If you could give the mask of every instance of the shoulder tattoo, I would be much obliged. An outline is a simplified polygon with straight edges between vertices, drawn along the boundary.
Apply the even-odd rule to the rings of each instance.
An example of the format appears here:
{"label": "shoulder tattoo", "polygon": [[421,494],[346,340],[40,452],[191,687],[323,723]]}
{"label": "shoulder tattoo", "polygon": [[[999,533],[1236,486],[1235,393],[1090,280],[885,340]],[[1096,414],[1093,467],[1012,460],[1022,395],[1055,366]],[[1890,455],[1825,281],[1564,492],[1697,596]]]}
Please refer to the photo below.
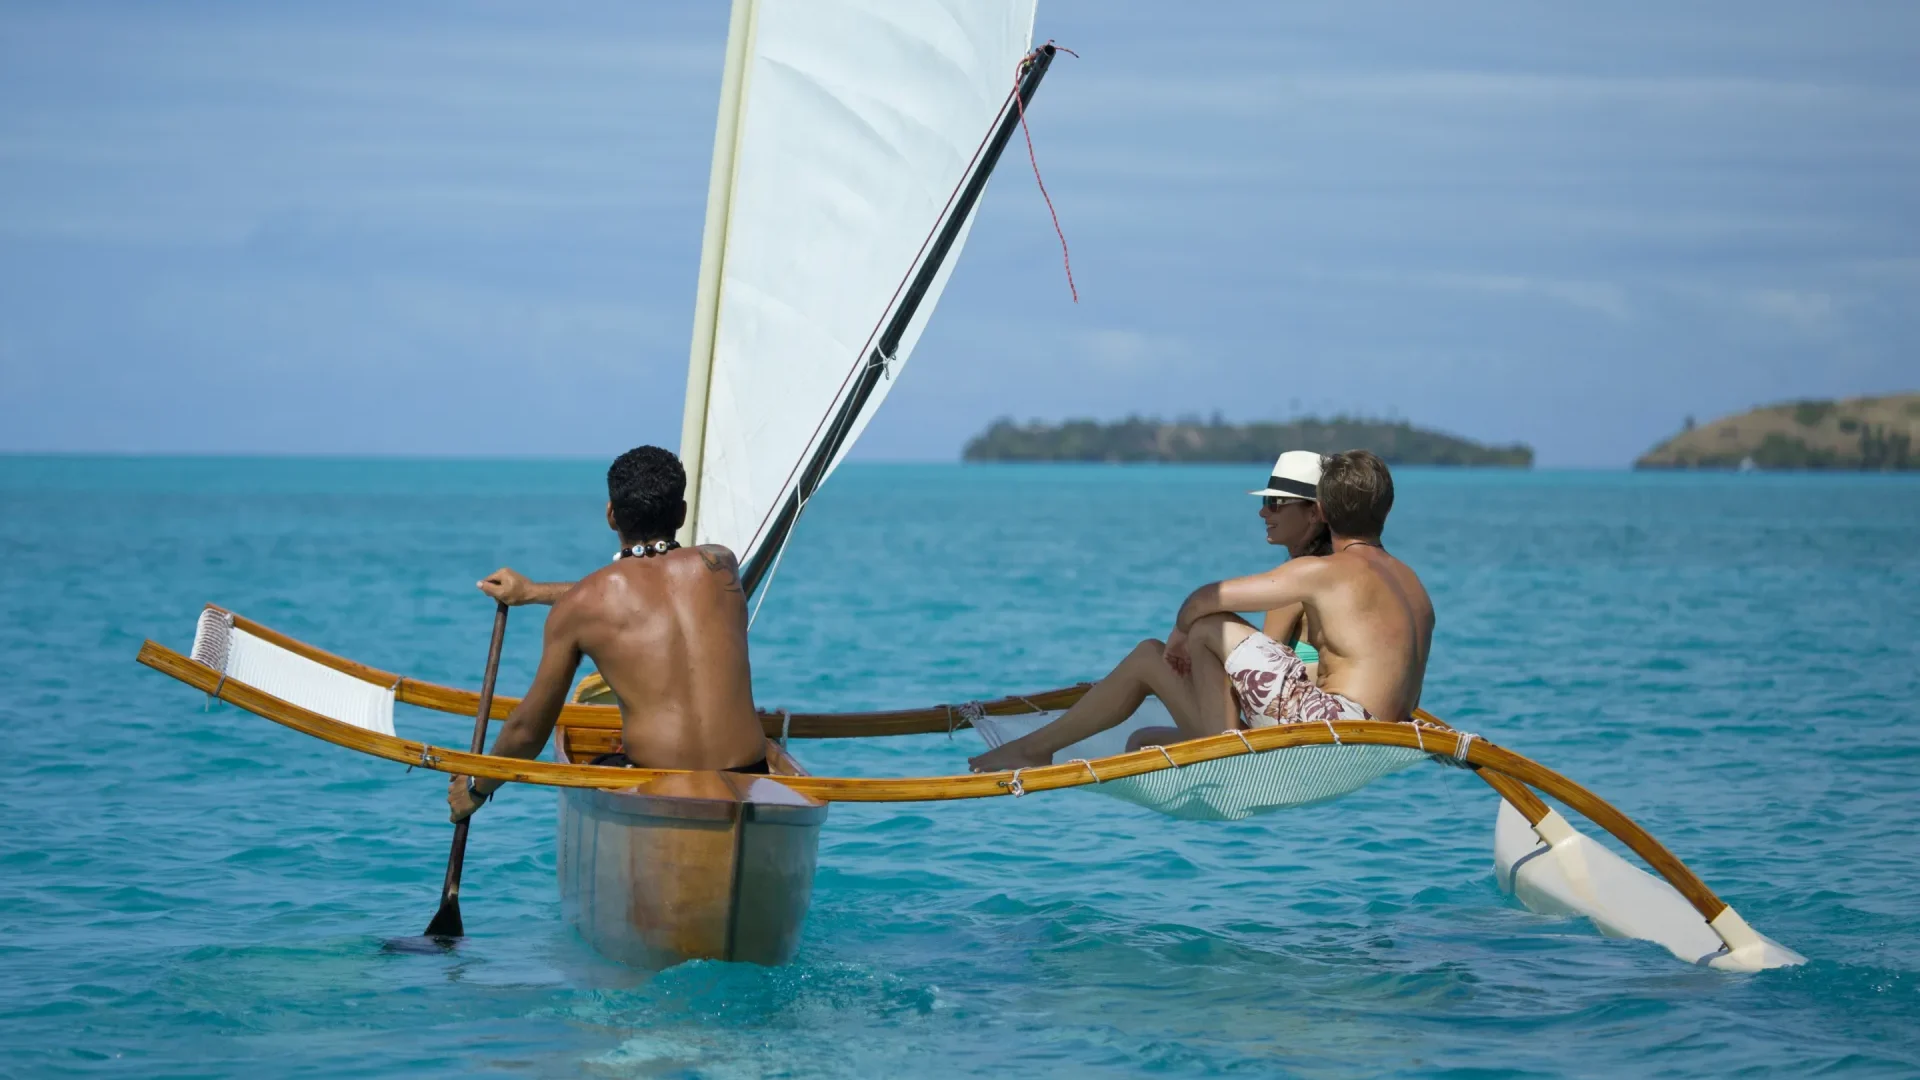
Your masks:
{"label": "shoulder tattoo", "polygon": [[744,592],[739,577],[737,560],[730,550],[721,545],[700,545],[695,550],[709,571],[722,576],[723,589],[734,592]]}

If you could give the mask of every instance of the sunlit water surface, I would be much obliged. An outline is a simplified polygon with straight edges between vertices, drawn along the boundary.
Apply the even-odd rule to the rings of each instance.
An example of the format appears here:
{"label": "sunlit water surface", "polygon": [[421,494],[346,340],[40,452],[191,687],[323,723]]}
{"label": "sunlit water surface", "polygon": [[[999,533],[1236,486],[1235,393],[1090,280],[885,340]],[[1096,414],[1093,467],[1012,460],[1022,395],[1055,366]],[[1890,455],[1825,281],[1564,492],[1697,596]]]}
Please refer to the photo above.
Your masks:
{"label": "sunlit water surface", "polygon": [[[1494,796],[1469,774],[1422,766],[1331,805],[1230,824],[1180,822],[1077,791],[960,804],[836,805],[823,834],[814,902],[797,962],[780,970],[700,962],[648,977],[597,959],[558,918],[552,793],[513,788],[479,816],[466,869],[466,942],[444,957],[383,954],[384,938],[419,932],[434,908],[448,838],[439,777],[350,753],[221,705],[132,663],[143,636],[184,649],[199,605],[213,600],[324,647],[433,681],[477,685],[491,610],[472,581],[503,562],[544,578],[579,575],[609,556],[595,463],[0,459],[0,704],[9,764],[0,802],[0,1074],[411,1076],[505,1072],[537,1076],[1294,1075],[1911,1074],[1920,1069],[1920,737],[1920,481],[1880,477],[1580,475],[1404,470],[1387,542],[1427,579],[1440,614],[1426,704],[1589,785],[1638,818],[1765,931],[1814,959],[1806,968],[1734,976],[1684,965],[1654,945],[1604,939],[1583,923],[1535,916],[1499,893],[1489,868]],[[1159,635],[1193,584],[1268,565],[1246,469],[852,466],[812,505],[754,630],[755,689],[761,704],[831,710],[900,706],[1035,690],[1098,675],[1140,637]],[[795,745],[814,772],[870,776],[959,772],[978,744],[967,734]],[[517,694],[537,661],[539,612],[515,613],[501,681]],[[467,722],[404,709],[402,733],[463,745]]]}

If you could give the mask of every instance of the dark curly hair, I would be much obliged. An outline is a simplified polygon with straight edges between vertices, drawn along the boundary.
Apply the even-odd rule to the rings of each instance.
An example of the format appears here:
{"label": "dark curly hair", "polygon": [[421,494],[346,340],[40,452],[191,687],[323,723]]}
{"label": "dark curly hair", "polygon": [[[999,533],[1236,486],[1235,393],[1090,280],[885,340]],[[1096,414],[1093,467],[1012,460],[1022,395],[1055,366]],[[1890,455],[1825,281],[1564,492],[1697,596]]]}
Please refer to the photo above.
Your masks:
{"label": "dark curly hair", "polygon": [[678,458],[668,450],[649,445],[633,449],[619,456],[608,469],[608,491],[615,523],[624,541],[636,542],[671,536],[680,522],[686,489],[686,474]]}

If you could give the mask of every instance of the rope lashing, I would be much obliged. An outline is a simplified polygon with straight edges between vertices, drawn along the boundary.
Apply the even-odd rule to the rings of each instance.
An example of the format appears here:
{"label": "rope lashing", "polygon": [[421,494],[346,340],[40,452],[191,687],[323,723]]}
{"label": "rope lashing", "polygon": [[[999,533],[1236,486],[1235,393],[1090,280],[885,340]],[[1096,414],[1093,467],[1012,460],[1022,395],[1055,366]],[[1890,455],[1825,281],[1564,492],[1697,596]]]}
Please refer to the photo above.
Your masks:
{"label": "rope lashing", "polygon": [[[208,667],[217,667],[220,673],[219,679],[209,697],[209,708],[212,700],[218,698],[227,678],[227,670],[231,657],[231,639],[233,615],[223,612],[219,618],[209,621],[204,613],[201,620],[202,627],[209,627],[205,644],[196,639],[193,658]],[[217,658],[219,664],[212,662]]]}
{"label": "rope lashing", "polygon": [[1456,745],[1451,753],[1434,753],[1429,755],[1432,760],[1440,764],[1470,770],[1476,768],[1468,760],[1470,746],[1478,736],[1469,732],[1456,732]]}
{"label": "rope lashing", "polygon": [[1477,736],[1470,732],[1461,732],[1458,736],[1452,757],[1463,766],[1467,763],[1469,748]]}
{"label": "rope lashing", "polygon": [[1245,747],[1248,754],[1257,753],[1243,732],[1239,728],[1234,729],[1229,729],[1228,733],[1232,734],[1239,738]]}
{"label": "rope lashing", "polygon": [[1156,744],[1141,747],[1142,750],[1154,750],[1160,752],[1167,762],[1170,767],[1179,768],[1179,764],[1172,758],[1166,746]]}
{"label": "rope lashing", "polygon": [[[972,727],[976,726],[976,721],[985,716],[985,709],[982,703],[978,701],[967,701],[958,707],[959,719],[963,721],[965,726]],[[957,727],[954,717],[954,706],[948,704],[948,739],[952,742],[953,734]]]}
{"label": "rope lashing", "polygon": [[[1427,753],[1437,763],[1454,767],[1469,769],[1475,768],[1467,762],[1468,747],[1478,736],[1468,732],[1457,732],[1446,724],[1424,720],[1416,715],[1406,721],[1413,729],[1416,739],[1416,745],[1419,750]],[[1451,753],[1429,752],[1425,746],[1423,730],[1429,728],[1438,732],[1456,734],[1456,749]]]}
{"label": "rope lashing", "polygon": [[1103,782],[1089,760],[1084,758],[1069,759],[1069,763],[1077,763],[1082,765],[1096,783]]}
{"label": "rope lashing", "polygon": [[1015,768],[1010,779],[1002,783],[1014,797],[1022,797],[1026,792],[1019,776],[1024,768]]}
{"label": "rope lashing", "polygon": [[1044,714],[1049,711],[1034,703],[1026,697],[1022,696],[1016,696],[1018,700],[1027,705],[1037,713]]}
{"label": "rope lashing", "polygon": [[226,668],[230,652],[234,616],[229,612],[206,609],[202,614],[198,622],[191,658],[207,667],[222,670]]}
{"label": "rope lashing", "polygon": [[1323,722],[1329,731],[1335,745],[1341,745],[1341,741],[1338,732],[1335,728],[1331,719],[1323,718]]}
{"label": "rope lashing", "polygon": [[787,747],[791,722],[791,714],[789,710],[781,709],[780,714],[782,718],[781,732],[779,740],[779,744],[784,751]]}

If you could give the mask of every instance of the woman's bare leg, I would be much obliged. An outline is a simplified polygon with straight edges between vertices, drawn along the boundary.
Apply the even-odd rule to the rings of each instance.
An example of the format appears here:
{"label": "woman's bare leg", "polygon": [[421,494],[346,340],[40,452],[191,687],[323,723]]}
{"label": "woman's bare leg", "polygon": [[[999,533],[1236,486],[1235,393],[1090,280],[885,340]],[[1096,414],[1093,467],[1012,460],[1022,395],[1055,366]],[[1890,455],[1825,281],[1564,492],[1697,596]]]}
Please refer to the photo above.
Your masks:
{"label": "woman's bare leg", "polygon": [[1098,682],[1060,718],[1036,731],[969,759],[969,765],[977,772],[1050,764],[1053,754],[1064,747],[1124,722],[1137,710],[1148,694],[1158,697],[1183,728],[1197,721],[1197,704],[1191,685],[1164,661],[1164,643],[1149,639],[1138,644],[1109,675]]}
{"label": "woman's bare leg", "polygon": [[1183,740],[1189,737],[1179,726],[1149,726],[1137,729],[1130,735],[1125,748],[1129,752],[1136,751],[1148,746],[1165,745]]}
{"label": "woman's bare leg", "polygon": [[1188,738],[1198,738],[1236,729],[1240,726],[1239,710],[1223,662],[1256,628],[1234,614],[1206,616],[1195,622],[1188,632],[1188,650],[1192,663],[1191,683],[1196,703],[1194,722],[1179,721]]}

